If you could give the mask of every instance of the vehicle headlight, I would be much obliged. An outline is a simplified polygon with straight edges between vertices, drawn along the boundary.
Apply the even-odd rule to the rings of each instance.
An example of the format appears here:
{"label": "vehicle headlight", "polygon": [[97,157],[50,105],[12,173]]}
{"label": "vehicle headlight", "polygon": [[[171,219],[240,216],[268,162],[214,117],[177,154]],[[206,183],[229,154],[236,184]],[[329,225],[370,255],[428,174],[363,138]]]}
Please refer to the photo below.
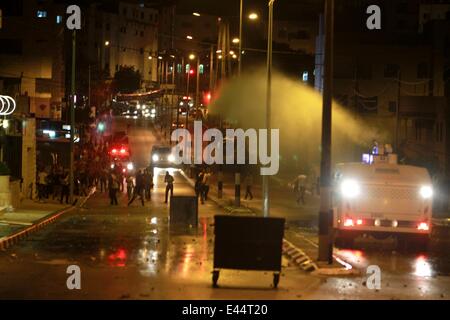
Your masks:
{"label": "vehicle headlight", "polygon": [[431,198],[433,194],[433,191],[431,187],[429,186],[422,186],[420,189],[420,196],[421,194],[422,198],[427,199]]}
{"label": "vehicle headlight", "polygon": [[132,169],[133,171],[134,167],[132,163],[128,163],[127,165],[127,169],[131,171]]}
{"label": "vehicle headlight", "polygon": [[175,156],[173,155],[169,155],[168,158],[169,163],[170,162],[174,162],[175,160]]}
{"label": "vehicle headlight", "polygon": [[152,160],[156,162],[159,161],[159,156],[156,154],[155,153],[152,157]]}
{"label": "vehicle headlight", "polygon": [[113,169],[115,168],[115,165],[113,164],[111,164],[110,168]]}
{"label": "vehicle headlight", "polygon": [[349,179],[348,180],[344,180],[341,184],[341,192],[343,196],[349,198],[353,198],[357,197],[360,193],[360,187],[356,180]]}

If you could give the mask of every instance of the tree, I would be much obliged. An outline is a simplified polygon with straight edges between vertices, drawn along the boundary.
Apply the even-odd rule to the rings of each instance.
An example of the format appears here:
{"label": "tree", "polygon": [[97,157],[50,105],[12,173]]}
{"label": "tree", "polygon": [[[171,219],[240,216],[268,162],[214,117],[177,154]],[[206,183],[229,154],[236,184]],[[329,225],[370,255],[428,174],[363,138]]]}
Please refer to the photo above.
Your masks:
{"label": "tree", "polygon": [[132,93],[140,89],[141,85],[141,75],[139,71],[134,69],[134,66],[120,66],[119,70],[115,73],[114,78],[115,87],[117,92],[126,93]]}

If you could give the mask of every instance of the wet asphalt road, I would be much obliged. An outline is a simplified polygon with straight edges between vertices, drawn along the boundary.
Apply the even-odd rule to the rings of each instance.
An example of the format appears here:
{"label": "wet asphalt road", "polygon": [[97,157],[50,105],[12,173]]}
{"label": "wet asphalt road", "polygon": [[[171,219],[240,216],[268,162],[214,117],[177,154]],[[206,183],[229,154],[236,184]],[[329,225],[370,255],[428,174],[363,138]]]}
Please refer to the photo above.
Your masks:
{"label": "wet asphalt road", "polygon": [[[198,230],[188,235],[170,234],[167,223],[168,207],[164,202],[163,171],[159,171],[152,200],[143,207],[137,201],[127,208],[125,195],[121,195],[118,207],[110,207],[106,194],[96,193],[86,204],[84,209],[79,209],[67,215],[4,252],[0,252],[0,298],[5,299],[207,299],[450,299],[450,287],[448,250],[433,252],[399,252],[391,250],[341,250],[340,254],[344,256],[360,269],[362,274],[358,276],[325,277],[306,274],[293,265],[284,267],[278,290],[271,289],[272,277],[271,273],[256,272],[222,271],[219,281],[220,288],[212,289],[211,282],[213,243],[213,214],[224,213],[211,202],[199,207],[200,224]],[[146,166],[152,145],[156,140],[148,128],[138,127],[131,130],[130,139],[134,162],[140,166]],[[365,269],[372,264],[380,265],[382,273],[382,290],[369,290],[365,285]],[[81,290],[68,290],[66,284],[66,268],[74,264],[81,268]],[[193,194],[193,190],[179,173],[175,172],[175,194]],[[312,233],[309,239],[314,240]]]}

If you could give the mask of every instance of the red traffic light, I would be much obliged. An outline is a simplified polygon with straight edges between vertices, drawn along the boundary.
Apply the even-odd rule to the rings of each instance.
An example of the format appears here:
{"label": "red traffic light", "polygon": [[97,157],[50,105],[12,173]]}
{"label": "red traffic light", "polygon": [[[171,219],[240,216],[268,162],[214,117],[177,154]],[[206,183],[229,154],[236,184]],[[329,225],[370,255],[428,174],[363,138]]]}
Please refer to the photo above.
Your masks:
{"label": "red traffic light", "polygon": [[189,74],[192,74],[190,75],[194,74],[194,70],[192,68],[189,72]]}

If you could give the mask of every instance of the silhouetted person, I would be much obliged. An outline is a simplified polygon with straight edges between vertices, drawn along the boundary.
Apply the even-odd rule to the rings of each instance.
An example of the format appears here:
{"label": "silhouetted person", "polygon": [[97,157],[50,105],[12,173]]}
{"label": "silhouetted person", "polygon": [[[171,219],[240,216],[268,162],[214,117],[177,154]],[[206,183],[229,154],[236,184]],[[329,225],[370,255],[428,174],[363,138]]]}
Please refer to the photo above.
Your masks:
{"label": "silhouetted person", "polygon": [[200,197],[201,199],[201,203],[204,203],[202,194],[203,186],[203,180],[204,172],[202,171],[200,171],[197,176],[196,178],[195,185],[194,187],[197,198]]}
{"label": "silhouetted person", "polygon": [[151,190],[153,186],[153,177],[152,173],[148,170],[146,169],[144,173],[144,177],[145,193],[145,197],[147,200],[151,200]]}
{"label": "silhouetted person", "polygon": [[253,198],[252,189],[253,181],[253,177],[251,173],[248,173],[245,178],[244,183],[246,186],[246,190],[245,199],[247,199],[249,197],[251,201]]}
{"label": "silhouetted person", "polygon": [[69,202],[70,189],[69,186],[69,176],[68,172],[65,172],[61,177],[61,182],[60,180],[61,186],[61,192],[60,199],[60,203],[63,203],[63,199],[65,196],[65,203],[68,204]]}
{"label": "silhouetted person", "polygon": [[173,185],[174,179],[172,175],[171,176],[167,170],[165,175],[164,182],[166,183],[165,198],[165,203],[168,203],[168,196],[170,190],[170,197],[174,196],[173,195]]}
{"label": "silhouetted person", "polygon": [[202,203],[207,200],[207,198],[209,191],[210,186],[210,182],[211,172],[210,174],[209,170],[206,170],[203,176],[202,185]]}
{"label": "silhouetted person", "polygon": [[138,196],[139,196],[143,207],[145,205],[144,200],[144,194],[143,196],[144,190],[144,185],[145,187],[144,180],[144,176],[141,171],[137,171],[139,172],[136,175],[136,180],[134,189],[133,196],[129,202],[128,201],[128,206],[130,206],[136,198]]}
{"label": "silhouetted person", "polygon": [[117,193],[119,188],[119,182],[116,175],[113,173],[111,173],[109,177],[109,188],[110,204],[113,205],[118,205],[117,197]]}

